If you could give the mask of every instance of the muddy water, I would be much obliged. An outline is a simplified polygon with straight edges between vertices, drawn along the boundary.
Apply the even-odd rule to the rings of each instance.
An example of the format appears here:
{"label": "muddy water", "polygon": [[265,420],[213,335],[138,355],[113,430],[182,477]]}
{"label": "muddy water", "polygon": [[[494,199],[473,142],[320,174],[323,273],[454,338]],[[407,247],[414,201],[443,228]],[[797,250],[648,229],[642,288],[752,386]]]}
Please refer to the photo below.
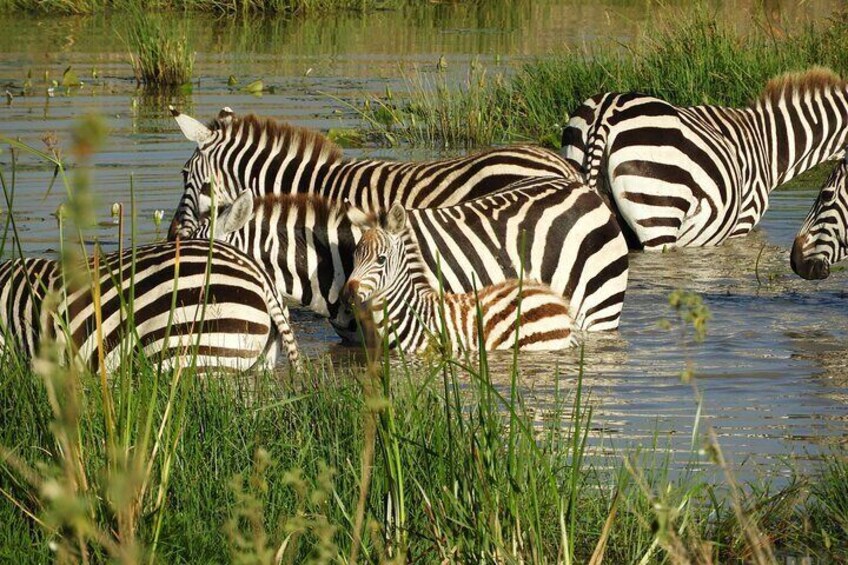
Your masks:
{"label": "muddy water", "polygon": [[[147,243],[157,236],[152,213],[163,209],[167,220],[180,194],[180,169],[193,148],[182,138],[164,108],[171,102],[206,120],[224,106],[269,115],[321,130],[360,125],[348,104],[360,102],[365,92],[404,91],[402,76],[415,67],[432,73],[441,54],[447,59],[449,75],[459,80],[475,57],[493,69],[508,70],[521,60],[566,45],[584,45],[605,38],[627,41],[652,14],[644,2],[606,1],[587,7],[579,2],[545,1],[432,6],[300,22],[216,20],[194,16],[183,23],[198,52],[192,93],[166,96],[137,91],[122,43],[120,17],[41,19],[0,17],[0,85],[15,96],[10,105],[0,106],[0,133],[40,147],[42,135],[53,131],[67,153],[70,124],[80,115],[94,111],[105,116],[110,131],[107,144],[94,160],[98,217],[107,223],[95,232],[108,247],[116,244],[115,228],[108,225],[110,203],[130,201],[131,176],[137,205],[138,241]],[[845,438],[848,430],[848,323],[846,319],[848,273],[838,271],[828,281],[813,283],[797,279],[788,269],[788,247],[815,194],[815,186],[805,190],[776,193],[761,229],[749,237],[715,249],[683,250],[668,254],[634,255],[621,331],[611,335],[592,334],[586,339],[585,377],[594,410],[594,448],[600,452],[636,445],[672,445],[678,461],[706,462],[689,451],[698,395],[702,396],[701,427],[713,426],[728,457],[751,475],[758,473],[782,474]],[[13,206],[23,248],[28,254],[49,254],[58,246],[56,223],[51,214],[65,197],[60,186],[47,193],[52,172],[32,158],[21,156]],[[528,355],[521,360],[528,402],[542,415],[558,385],[567,391],[574,387],[578,354]],[[668,306],[668,294],[678,287],[700,292],[712,315],[705,342],[695,342]],[[301,342],[309,354],[349,355],[326,324],[307,313],[295,313]],[[828,13],[839,2],[768,2],[770,17],[780,12],[795,21]],[[85,83],[82,88],[46,95],[46,88],[70,64]],[[433,152],[368,148],[348,151],[351,155],[409,159],[433,156]],[[244,84],[259,77],[276,91],[257,97],[227,87],[230,74]],[[716,6],[724,16],[749,13],[758,2],[730,1]],[[18,95],[30,70],[33,96]],[[688,367],[697,375],[694,386],[679,377]],[[4,146],[0,162],[6,175],[11,154]],[[494,356],[502,375],[509,358]]]}

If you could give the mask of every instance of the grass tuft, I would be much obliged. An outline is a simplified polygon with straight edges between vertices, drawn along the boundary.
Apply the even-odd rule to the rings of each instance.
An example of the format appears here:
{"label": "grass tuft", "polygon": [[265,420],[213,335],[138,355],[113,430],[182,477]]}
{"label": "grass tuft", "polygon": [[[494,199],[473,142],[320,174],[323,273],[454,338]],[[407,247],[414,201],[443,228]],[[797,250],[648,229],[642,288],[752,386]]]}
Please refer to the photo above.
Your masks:
{"label": "grass tuft", "polygon": [[189,82],[192,75],[195,57],[184,30],[177,24],[170,24],[162,17],[134,10],[130,19],[130,24],[126,40],[134,73],[137,83],[149,86],[179,86]]}

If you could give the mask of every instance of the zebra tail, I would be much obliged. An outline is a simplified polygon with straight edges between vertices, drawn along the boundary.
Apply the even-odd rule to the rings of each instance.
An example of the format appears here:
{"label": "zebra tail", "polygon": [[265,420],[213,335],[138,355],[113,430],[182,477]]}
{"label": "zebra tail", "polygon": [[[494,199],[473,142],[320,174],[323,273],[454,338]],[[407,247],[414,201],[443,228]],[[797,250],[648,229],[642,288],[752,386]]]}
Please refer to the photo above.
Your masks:
{"label": "zebra tail", "polygon": [[290,322],[290,315],[288,307],[283,301],[277,291],[276,288],[266,275],[265,277],[265,288],[266,300],[268,304],[271,317],[275,325],[289,362],[292,367],[297,368],[301,367],[299,350]]}

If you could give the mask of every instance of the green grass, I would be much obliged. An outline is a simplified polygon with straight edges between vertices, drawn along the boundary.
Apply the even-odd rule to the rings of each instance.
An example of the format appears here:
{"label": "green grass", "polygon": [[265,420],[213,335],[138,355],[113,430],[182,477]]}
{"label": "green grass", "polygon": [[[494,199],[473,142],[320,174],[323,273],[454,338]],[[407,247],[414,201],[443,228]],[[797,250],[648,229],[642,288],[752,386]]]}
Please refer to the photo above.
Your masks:
{"label": "green grass", "polygon": [[400,101],[387,97],[369,99],[361,113],[369,126],[389,140],[436,146],[485,146],[495,143],[530,140],[558,147],[561,127],[568,121],[569,113],[592,95],[607,91],[638,91],[653,94],[679,105],[715,104],[741,107],[756,97],[772,76],[821,64],[841,73],[848,73],[848,12],[837,13],[813,25],[785,32],[768,27],[754,16],[745,33],[717,19],[704,7],[672,11],[628,45],[600,43],[587,50],[565,50],[521,65],[514,73],[476,80],[486,72],[478,68],[470,70],[471,79],[458,85],[446,83],[442,76],[430,81],[421,73],[407,77],[408,96]]}
{"label": "green grass", "polygon": [[126,43],[129,50],[131,63],[137,83],[149,86],[177,86],[186,84],[191,80],[195,57],[183,26],[171,22],[168,18],[151,14],[138,10],[131,10],[126,38]]}
{"label": "green grass", "polygon": [[[843,449],[824,457],[817,475],[796,478],[778,490],[766,482],[738,486],[713,435],[692,442],[692,461],[702,447],[714,461],[712,468],[685,467],[672,474],[672,453],[660,447],[637,452],[620,452],[603,469],[587,456],[587,445],[594,432],[584,379],[560,379],[543,413],[525,405],[518,356],[506,385],[493,385],[486,353],[464,358],[437,350],[415,362],[379,347],[366,351],[367,363],[318,360],[291,376],[252,372],[222,376],[198,376],[188,368],[170,373],[158,372],[155,361],[127,352],[122,369],[109,378],[57,364],[61,352],[47,342],[33,369],[10,351],[0,361],[0,558],[17,562],[260,562],[454,562],[609,563],[717,561],[773,562],[774,554],[838,556],[848,551],[845,484],[848,455]],[[10,148],[43,158],[68,192],[68,221],[91,222],[79,210],[88,181],[82,165],[67,177],[59,155],[41,153],[9,139]],[[104,139],[98,120],[88,119],[75,129],[72,152],[83,165]],[[681,334],[701,328],[707,317],[697,297],[680,294],[672,302],[678,309]],[[0,182],[6,197],[14,193],[16,159],[11,159],[11,171],[0,170]],[[3,241],[12,247],[18,234],[10,221]],[[709,481],[716,472],[725,480]]]}
{"label": "green grass", "polygon": [[155,0],[151,2],[142,2],[138,0],[0,0],[0,12],[25,12],[55,15],[100,13],[110,10],[122,11],[129,10],[144,10],[152,12],[162,10],[204,12],[223,14],[284,15],[317,14],[345,11],[366,11],[391,6],[395,7],[402,4],[402,0]]}

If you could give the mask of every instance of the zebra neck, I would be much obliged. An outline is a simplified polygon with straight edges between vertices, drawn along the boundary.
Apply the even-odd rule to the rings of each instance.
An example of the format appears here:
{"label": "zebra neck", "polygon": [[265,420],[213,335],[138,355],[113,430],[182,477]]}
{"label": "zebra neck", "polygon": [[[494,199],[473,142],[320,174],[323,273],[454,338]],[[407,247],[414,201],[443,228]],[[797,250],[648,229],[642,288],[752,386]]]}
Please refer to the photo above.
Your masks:
{"label": "zebra neck", "polygon": [[353,252],[361,236],[361,230],[351,224],[343,214],[334,208],[325,210],[317,208],[327,203],[311,199],[283,210],[278,203],[270,208],[256,207],[254,220],[233,235],[226,241],[262,264],[279,292],[287,299],[323,316],[334,317],[341,306],[341,293],[345,282],[353,269]]}
{"label": "zebra neck", "polygon": [[843,153],[848,133],[848,91],[841,88],[830,88],[815,92],[807,92],[800,95],[787,95],[778,100],[758,102],[751,116],[751,129],[757,132],[757,139],[748,141],[760,146],[760,150],[751,154],[758,159],[750,164],[746,186],[750,189],[757,188],[769,192],[816,165]]}

